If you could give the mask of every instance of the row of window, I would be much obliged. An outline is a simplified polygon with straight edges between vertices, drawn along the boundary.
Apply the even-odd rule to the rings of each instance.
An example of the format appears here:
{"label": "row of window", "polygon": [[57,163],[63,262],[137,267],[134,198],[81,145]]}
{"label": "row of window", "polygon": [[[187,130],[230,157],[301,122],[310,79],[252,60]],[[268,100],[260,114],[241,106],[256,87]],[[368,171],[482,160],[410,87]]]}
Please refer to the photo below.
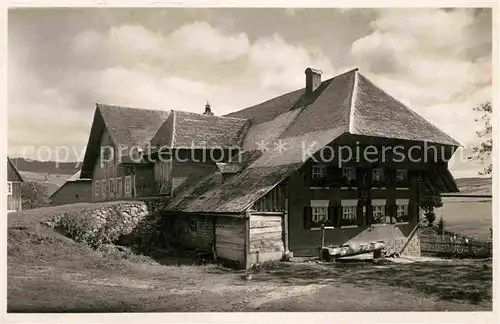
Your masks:
{"label": "row of window", "polygon": [[12,182],[7,182],[7,195],[10,196],[12,195],[13,191]]}
{"label": "row of window", "polygon": [[[318,180],[324,178],[326,175],[326,165],[312,165],[312,180]],[[350,182],[356,180],[356,167],[342,167],[342,175],[346,180]],[[383,168],[376,168],[372,170],[372,181],[376,183],[381,183],[385,181],[385,173]],[[408,177],[408,173],[406,169],[398,169],[396,172],[397,183],[401,183],[401,184],[406,182]]]}
{"label": "row of window", "polygon": [[[395,205],[390,207],[395,207],[395,213],[388,212],[388,207],[385,199],[378,199],[376,200],[372,200],[372,215],[371,224],[379,224],[400,223],[409,221],[408,212],[409,199],[397,199]],[[358,221],[362,215],[358,215],[359,212],[366,213],[366,206],[359,208],[357,200],[342,200],[341,205],[337,207],[338,209],[339,225],[341,226],[356,225],[360,223]],[[313,200],[311,203],[311,219],[312,223],[320,224],[332,221],[335,216],[332,207],[329,206],[329,200]]]}
{"label": "row of window", "polygon": [[124,188],[122,184],[122,177],[113,178],[109,178],[109,180],[103,179],[105,180],[96,180],[94,183],[94,195],[97,197],[107,197],[108,194],[115,194],[116,197],[122,197],[122,187],[125,194],[128,195],[131,193],[132,184],[131,183],[131,176],[124,176]]}

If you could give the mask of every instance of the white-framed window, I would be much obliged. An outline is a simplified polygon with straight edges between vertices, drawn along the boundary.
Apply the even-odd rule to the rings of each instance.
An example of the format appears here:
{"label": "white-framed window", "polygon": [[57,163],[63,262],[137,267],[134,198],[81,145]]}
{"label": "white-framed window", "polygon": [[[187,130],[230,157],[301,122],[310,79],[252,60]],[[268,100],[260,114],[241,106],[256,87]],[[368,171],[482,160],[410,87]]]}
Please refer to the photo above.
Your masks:
{"label": "white-framed window", "polygon": [[329,200],[311,200],[311,210],[312,222],[315,223],[322,223],[328,220],[328,212]]}
{"label": "white-framed window", "polygon": [[327,220],[328,212],[328,207],[312,207],[312,221],[316,223],[320,223]]}
{"label": "white-framed window", "polygon": [[94,194],[97,198],[98,197],[101,195],[100,190],[100,181],[98,180],[96,180],[94,184]]}
{"label": "white-framed window", "polygon": [[116,178],[116,186],[117,188],[116,193],[118,197],[121,197],[122,195],[122,179],[123,178],[120,177]]}
{"label": "white-framed window", "polygon": [[408,177],[408,173],[406,169],[398,169],[396,172],[396,176],[397,182],[398,184],[402,184],[406,182]]}
{"label": "white-framed window", "polygon": [[384,181],[384,170],[381,168],[376,168],[372,170],[372,181],[375,183],[379,183]]}
{"label": "white-framed window", "polygon": [[13,189],[12,182],[8,181],[10,182],[7,182],[7,195],[10,196],[13,194]]}
{"label": "white-framed window", "polygon": [[385,211],[386,200],[384,199],[375,199],[377,200],[372,200],[373,214],[372,212],[373,219],[373,223],[376,224],[383,224],[390,223],[390,218],[388,221],[387,219]]}
{"label": "white-framed window", "polygon": [[409,221],[408,212],[409,199],[396,199],[396,223],[407,222]]}
{"label": "white-framed window", "polygon": [[354,181],[356,178],[356,168],[354,167],[343,167],[342,170],[342,174],[345,179],[350,182],[350,181]]}
{"label": "white-framed window", "polygon": [[312,178],[313,180],[317,180],[323,178],[324,179],[326,166],[322,165],[313,165],[312,168]]}
{"label": "white-framed window", "polygon": [[101,183],[101,195],[102,197],[106,197],[107,193],[107,182],[106,180],[102,180]]}
{"label": "white-framed window", "polygon": [[354,200],[342,200],[341,203],[341,209],[342,211],[340,224],[341,226],[356,225],[357,223],[357,207],[358,201],[353,199]]}
{"label": "white-framed window", "polygon": [[396,215],[399,219],[400,218],[404,217],[407,213],[408,209],[408,205],[397,205],[397,211]]}
{"label": "white-framed window", "polygon": [[131,192],[132,185],[131,182],[131,176],[125,176],[125,180],[124,189],[125,194],[130,194]]}

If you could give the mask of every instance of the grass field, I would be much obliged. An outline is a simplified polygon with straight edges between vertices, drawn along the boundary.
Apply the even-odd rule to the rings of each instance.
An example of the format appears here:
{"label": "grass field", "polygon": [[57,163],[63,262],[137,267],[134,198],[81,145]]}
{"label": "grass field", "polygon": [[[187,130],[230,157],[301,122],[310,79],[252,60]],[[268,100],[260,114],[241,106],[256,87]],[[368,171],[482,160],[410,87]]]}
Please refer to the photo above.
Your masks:
{"label": "grass field", "polygon": [[[42,183],[47,190],[49,196],[51,195],[71,177],[71,174],[56,174],[38,173],[26,171],[19,171],[24,180],[29,181],[34,181]],[[47,182],[45,182],[45,177],[47,177]]]}
{"label": "grass field", "polygon": [[437,209],[436,214],[438,218],[442,217],[446,224],[446,229],[455,232],[483,240],[490,240],[490,232],[489,228],[492,227],[492,203],[491,199],[487,200],[483,199],[467,199],[453,200],[453,198],[443,198],[443,207]]}
{"label": "grass field", "polygon": [[253,271],[251,280],[247,280],[244,272],[228,269],[216,265],[194,266],[171,266],[161,265],[147,258],[127,259],[106,256],[71,240],[39,223],[58,213],[85,208],[94,205],[81,203],[8,214],[8,312],[144,312],[257,311],[472,311],[491,310],[492,304],[491,297],[492,269],[490,260],[469,260],[433,261],[398,264],[389,261],[379,264],[363,261],[348,260],[334,264],[320,264],[312,262],[275,263]]}

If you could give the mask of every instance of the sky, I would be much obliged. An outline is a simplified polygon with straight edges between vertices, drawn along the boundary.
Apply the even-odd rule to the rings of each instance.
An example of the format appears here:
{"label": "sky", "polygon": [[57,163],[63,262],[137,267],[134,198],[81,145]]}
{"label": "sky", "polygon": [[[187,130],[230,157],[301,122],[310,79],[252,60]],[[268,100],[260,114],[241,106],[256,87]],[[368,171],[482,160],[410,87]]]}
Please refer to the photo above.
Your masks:
{"label": "sky", "polygon": [[460,161],[460,156],[467,156],[478,142],[475,132],[482,126],[473,119],[480,117],[471,108],[492,99],[492,13],[490,9],[441,9],[436,8],[364,9],[251,9],[247,8],[237,9],[113,9],[109,8],[67,9],[10,9],[8,15],[8,155],[64,160],[67,156],[59,147],[71,148],[68,160],[82,160],[97,102],[101,103],[149,109],[173,109],[202,113],[208,99],[215,114],[220,115],[239,110],[305,86],[305,67],[321,69],[325,80],[355,67],[377,85],[407,105],[463,144],[463,149],[449,165],[455,176],[475,176],[482,168],[481,163]]}

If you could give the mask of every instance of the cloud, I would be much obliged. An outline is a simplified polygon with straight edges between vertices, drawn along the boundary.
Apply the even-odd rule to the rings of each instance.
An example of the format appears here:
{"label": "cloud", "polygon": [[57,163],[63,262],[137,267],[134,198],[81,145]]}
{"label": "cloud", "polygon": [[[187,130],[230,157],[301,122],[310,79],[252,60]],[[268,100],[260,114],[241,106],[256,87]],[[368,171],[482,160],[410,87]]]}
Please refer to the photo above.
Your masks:
{"label": "cloud", "polygon": [[457,139],[467,144],[475,142],[475,131],[480,125],[474,122],[473,106],[491,98],[491,10],[381,9],[352,9],[348,10],[304,9],[282,10],[278,9],[150,10],[80,10],[40,11],[9,13],[9,72],[8,76],[9,124],[9,154],[25,145],[47,144],[51,147],[65,144],[84,149],[96,102],[156,109],[173,109],[202,112],[208,99],[215,113],[220,115],[241,109],[304,86],[304,71],[307,66],[323,70],[325,79],[357,66],[364,75]]}
{"label": "cloud", "polygon": [[[49,83],[37,68],[15,59],[11,63],[9,76],[9,105],[13,112],[9,117],[10,151],[18,153],[23,146],[38,146],[43,143],[55,150],[58,145],[77,146],[84,149],[96,102],[150,109],[171,109],[202,112],[206,99],[210,101],[216,114],[221,115],[255,104],[257,98],[264,100],[304,86],[304,70],[307,65],[332,70],[331,64],[322,53],[310,51],[300,46],[289,44],[279,35],[260,38],[251,43],[245,33],[226,33],[205,22],[195,21],[181,26],[168,34],[148,29],[143,26],[126,24],[111,27],[101,31],[93,29],[83,30],[75,35],[67,48],[61,48],[73,63],[63,68],[59,66],[49,72],[52,76]],[[75,130],[70,136],[61,136],[70,130]],[[8,49],[14,53],[18,47],[14,46]]]}
{"label": "cloud", "polygon": [[[353,42],[349,55],[361,67],[361,71],[374,80],[374,82],[458,140],[468,144],[477,142],[475,131],[481,126],[474,121],[475,113],[472,109],[479,104],[491,100],[491,40],[490,51],[477,52],[474,58],[467,50],[471,43],[479,44],[472,39],[480,33],[477,29],[478,20],[489,19],[472,10],[462,9],[448,11],[431,9],[412,9],[411,15],[403,9],[379,10],[378,17],[370,23],[374,29],[371,33]],[[487,49],[487,44],[481,44]],[[470,31],[476,28],[475,32]]]}

